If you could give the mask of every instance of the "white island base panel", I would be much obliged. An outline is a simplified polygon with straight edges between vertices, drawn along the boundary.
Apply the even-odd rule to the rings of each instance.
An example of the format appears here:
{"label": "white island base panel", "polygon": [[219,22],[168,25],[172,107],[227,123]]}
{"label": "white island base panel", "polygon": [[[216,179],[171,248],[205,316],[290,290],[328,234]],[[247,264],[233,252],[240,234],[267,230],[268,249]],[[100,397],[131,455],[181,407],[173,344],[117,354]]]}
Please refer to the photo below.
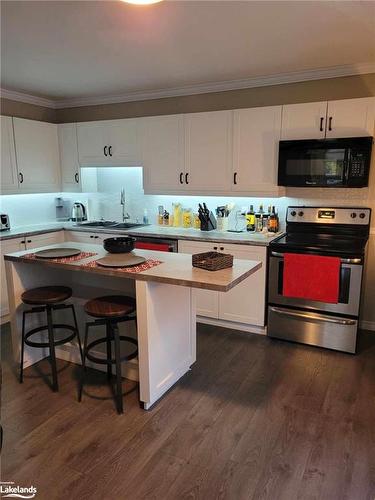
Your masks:
{"label": "white island base panel", "polygon": [[[185,374],[196,360],[196,314],[194,296],[190,287],[162,283],[141,281],[94,274],[82,273],[61,269],[46,268],[41,265],[32,265],[22,262],[6,261],[6,266],[14,358],[19,361],[22,325],[22,311],[32,307],[22,304],[21,295],[25,290],[39,286],[56,285],[64,285],[73,288],[73,296],[67,303],[75,304],[82,342],[85,322],[95,320],[84,313],[83,306],[89,298],[116,293],[136,296],[138,332],[135,332],[134,322],[127,322],[119,326],[122,334],[138,337],[138,362],[123,363],[122,375],[135,380],[139,379],[140,400],[147,410]],[[56,357],[80,364],[77,344],[69,343],[56,348]],[[25,347],[25,368],[48,356],[48,350]],[[45,313],[27,315],[27,330],[46,323]],[[67,310],[54,312],[54,321],[73,324],[71,312]],[[103,327],[90,329],[89,341],[105,335]],[[34,335],[33,340],[46,340],[46,333]],[[105,371],[104,365],[90,365]]]}

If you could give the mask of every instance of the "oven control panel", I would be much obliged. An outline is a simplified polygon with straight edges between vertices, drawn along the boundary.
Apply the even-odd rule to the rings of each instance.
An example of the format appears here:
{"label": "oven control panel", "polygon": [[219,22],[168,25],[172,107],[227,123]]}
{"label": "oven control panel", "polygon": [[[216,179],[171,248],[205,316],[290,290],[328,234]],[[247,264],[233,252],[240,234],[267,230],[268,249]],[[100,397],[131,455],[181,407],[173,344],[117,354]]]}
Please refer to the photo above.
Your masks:
{"label": "oven control panel", "polygon": [[336,207],[332,208],[322,207],[315,207],[296,206],[287,208],[286,222],[315,223],[347,224],[354,225],[370,225],[371,209],[362,207]]}

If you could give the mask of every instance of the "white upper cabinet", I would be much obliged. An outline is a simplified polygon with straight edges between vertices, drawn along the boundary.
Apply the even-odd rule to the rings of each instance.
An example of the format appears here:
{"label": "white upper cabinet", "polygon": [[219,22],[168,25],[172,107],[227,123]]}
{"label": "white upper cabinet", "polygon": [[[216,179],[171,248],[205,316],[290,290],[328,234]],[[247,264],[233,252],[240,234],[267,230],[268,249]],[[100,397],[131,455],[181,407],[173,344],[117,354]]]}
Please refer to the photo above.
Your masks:
{"label": "white upper cabinet", "polygon": [[141,130],[141,138],[143,162],[143,171],[144,189],[145,193],[150,193],[154,192],[158,193],[179,191],[183,186],[185,172],[184,149],[184,128],[183,115],[169,115],[165,116],[158,116],[142,119]]}
{"label": "white upper cabinet", "polygon": [[298,104],[284,105],[282,109],[282,121],[281,140],[317,139],[325,138],[327,106],[327,101],[322,102],[317,102]]}
{"label": "white upper cabinet", "polygon": [[80,166],[141,166],[140,133],[140,119],[125,119],[123,120],[115,120],[95,122],[81,123],[77,124],[77,131],[79,160]]}
{"label": "white upper cabinet", "polygon": [[1,192],[5,194],[8,192],[13,192],[18,189],[18,176],[14,144],[13,125],[12,118],[10,117],[1,116]]}
{"label": "white upper cabinet", "polygon": [[187,191],[198,192],[225,192],[230,190],[230,180],[232,169],[232,145],[233,115],[233,111],[217,111],[213,112],[188,114],[184,116],[185,126],[185,170],[184,183]]}
{"label": "white upper cabinet", "polygon": [[365,98],[347,99],[334,101],[299,104],[287,105],[283,106],[282,117],[282,125],[281,140],[288,140],[332,138],[370,136],[374,136],[375,102],[375,97]]}
{"label": "white upper cabinet", "polygon": [[60,165],[58,141],[57,125],[49,123],[18,118],[13,118],[15,146],[19,179],[19,190],[23,192],[35,193],[40,192],[54,192],[60,190]]}
{"label": "white upper cabinet", "polygon": [[80,167],[78,159],[77,128],[75,123],[64,124],[58,125],[58,132],[60,156],[61,171],[62,187],[63,191],[74,192],[81,191],[80,176]]}
{"label": "white upper cabinet", "polygon": [[369,98],[349,99],[333,101],[328,101],[327,118],[327,122],[326,137],[329,138],[351,137],[374,136],[375,106],[375,97]]}
{"label": "white upper cabinet", "polygon": [[277,194],[279,190],[277,183],[278,149],[281,127],[281,106],[274,106],[243,109],[234,111],[234,129],[232,190],[246,193]]}

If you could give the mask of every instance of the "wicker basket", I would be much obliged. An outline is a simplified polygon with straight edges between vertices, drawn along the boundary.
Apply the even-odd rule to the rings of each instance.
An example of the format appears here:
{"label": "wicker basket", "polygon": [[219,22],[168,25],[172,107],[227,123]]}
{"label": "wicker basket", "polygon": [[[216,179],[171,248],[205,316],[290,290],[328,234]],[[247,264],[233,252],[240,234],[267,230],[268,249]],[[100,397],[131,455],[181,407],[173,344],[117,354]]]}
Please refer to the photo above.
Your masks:
{"label": "wicker basket", "polygon": [[225,254],[217,252],[204,252],[206,253],[192,254],[192,263],[193,267],[196,267],[211,271],[216,271],[222,269],[229,268],[233,266],[233,256],[229,254]]}

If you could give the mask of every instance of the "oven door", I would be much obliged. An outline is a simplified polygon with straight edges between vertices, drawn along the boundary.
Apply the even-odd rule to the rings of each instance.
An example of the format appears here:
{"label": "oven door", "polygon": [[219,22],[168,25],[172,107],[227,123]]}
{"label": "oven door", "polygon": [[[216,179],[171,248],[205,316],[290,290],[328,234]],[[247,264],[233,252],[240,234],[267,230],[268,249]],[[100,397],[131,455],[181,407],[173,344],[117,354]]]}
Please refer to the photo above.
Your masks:
{"label": "oven door", "polygon": [[270,257],[269,274],[269,304],[297,307],[306,309],[336,313],[353,316],[358,316],[360,300],[363,265],[361,259],[342,259],[340,275],[339,301],[337,304],[327,303],[305,299],[298,298],[284,297],[282,293],[283,287],[283,254],[278,252],[271,251]]}
{"label": "oven door", "polygon": [[344,187],[347,183],[348,149],[346,144],[341,140],[324,141],[318,140],[303,140],[301,141],[280,141],[279,148],[278,185],[284,186],[321,187]]}

